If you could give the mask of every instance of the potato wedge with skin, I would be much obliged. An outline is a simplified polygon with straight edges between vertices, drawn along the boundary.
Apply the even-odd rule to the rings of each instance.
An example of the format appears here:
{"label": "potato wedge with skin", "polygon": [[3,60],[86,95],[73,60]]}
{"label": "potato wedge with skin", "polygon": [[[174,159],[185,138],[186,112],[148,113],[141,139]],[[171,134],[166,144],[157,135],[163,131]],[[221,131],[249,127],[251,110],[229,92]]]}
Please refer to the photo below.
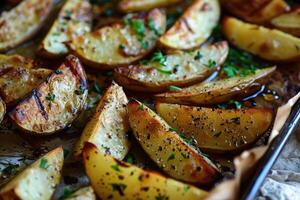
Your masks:
{"label": "potato wedge with skin", "polygon": [[0,95],[8,106],[10,106],[15,103],[22,99],[34,89],[38,87],[53,71],[49,69],[42,68],[34,69],[30,69],[22,67],[12,67],[5,69],[6,73],[4,73],[0,74]]}
{"label": "potato wedge with skin", "polygon": [[86,76],[78,58],[71,55],[66,58],[65,62],[40,85],[37,89],[33,90],[31,95],[19,103],[9,114],[12,120],[22,129],[27,132],[38,135],[47,135],[61,130],[70,125],[82,109],[85,103],[87,95],[87,85]]}
{"label": "potato wedge with skin", "polygon": [[89,142],[97,146],[98,149],[104,153],[108,153],[114,157],[122,160],[127,154],[130,148],[130,143],[128,139],[127,133],[129,130],[129,123],[127,118],[127,114],[126,107],[128,100],[122,88],[116,84],[114,82],[106,91],[104,95],[101,99],[96,109],[95,113],[90,120],[86,125],[80,138],[74,150],[74,155],[78,157],[81,155],[83,147],[85,142]]}
{"label": "potato wedge with skin", "polygon": [[4,200],[18,199],[23,200],[50,200],[54,192],[55,188],[59,183],[61,178],[61,172],[64,160],[63,151],[62,147],[58,147],[45,155],[26,168],[25,170],[21,172],[3,187],[0,191],[0,198]]}
{"label": "potato wedge with skin", "polygon": [[276,67],[271,67],[263,69],[256,70],[255,74],[251,74],[247,76],[243,77],[237,76],[236,77],[209,82],[196,84],[189,87],[184,88],[180,91],[157,94],[155,97],[157,101],[169,103],[174,103],[192,105],[208,105],[222,103],[230,100],[237,97],[244,97],[260,89],[266,77],[275,71]]}
{"label": "potato wedge with skin", "polygon": [[72,194],[68,197],[67,196],[66,200],[96,200],[96,196],[95,196],[93,188],[90,186],[85,187],[81,188]]}
{"label": "potato wedge with skin", "polygon": [[68,49],[65,43],[72,40],[74,38],[84,34],[91,31],[92,17],[92,8],[88,0],[68,0],[65,4],[61,10],[57,19],[54,23],[46,37],[42,42],[39,48],[39,54],[45,57],[49,57],[51,58],[68,54]]}
{"label": "potato wedge with skin", "polygon": [[0,75],[4,74],[8,68],[17,68],[19,67],[28,69],[36,67],[35,66],[34,62],[32,59],[23,57],[24,56],[16,55],[10,55],[0,54]]}
{"label": "potato wedge with skin", "polygon": [[197,142],[198,147],[207,151],[225,153],[240,150],[245,148],[250,144],[254,142],[262,136],[272,123],[273,117],[273,111],[270,109],[253,108],[249,109],[235,109],[229,110],[209,108],[199,107],[195,107],[173,104],[157,103],[155,107],[158,114],[171,126],[188,137],[194,138]]}
{"label": "potato wedge with skin", "polygon": [[52,8],[54,4],[54,0],[42,0],[44,1],[36,0],[24,0],[18,5],[14,8],[7,12],[3,12],[0,17],[0,26],[1,24],[0,33],[0,52],[3,52],[16,46],[24,42],[32,37],[36,34],[43,24],[49,15]]}
{"label": "potato wedge with skin", "polygon": [[169,6],[180,2],[183,0],[121,0],[118,5],[119,10],[126,13],[134,12],[145,11],[153,9],[159,7]]}
{"label": "potato wedge with skin", "polygon": [[265,28],[265,27],[255,25],[246,23],[239,20],[235,18],[230,17],[226,17],[222,22],[223,32],[229,41],[230,42],[239,48],[252,53],[264,59],[271,61],[285,62],[290,61],[297,60],[300,56],[300,39],[293,36],[277,30]]}
{"label": "potato wedge with skin", "polygon": [[246,2],[243,0],[221,0],[221,4],[226,8],[226,10],[234,15],[239,17],[242,19],[252,23],[263,24],[268,22],[273,18],[278,16],[285,12],[289,11],[290,7],[284,0],[259,0],[261,1],[251,0]]}
{"label": "potato wedge with skin", "polygon": [[185,50],[195,48],[199,46],[209,38],[214,28],[218,23],[220,16],[220,6],[218,0],[195,0],[192,4],[184,13],[178,21],[160,38],[160,44],[166,47],[173,49],[180,49]]}
{"label": "potato wedge with skin", "polygon": [[225,60],[228,54],[228,45],[226,41],[220,42],[211,45],[203,46],[196,50],[189,52],[178,51],[164,56],[165,61],[162,66],[161,62],[154,61],[144,64],[133,65],[126,67],[121,67],[114,70],[114,79],[121,85],[131,90],[155,92],[162,92],[168,90],[169,86],[173,85],[178,86],[186,86],[204,80],[221,66]]}
{"label": "potato wedge with skin", "polygon": [[272,19],[271,23],[274,27],[283,31],[291,34],[295,36],[300,37],[300,7],[299,7],[294,10],[288,13],[283,14],[273,19]]}
{"label": "potato wedge with skin", "polygon": [[75,38],[70,45],[70,47],[78,57],[80,57],[82,61],[88,65],[101,69],[112,69],[117,66],[129,64],[142,58],[153,50],[160,35],[164,33],[166,26],[166,17],[164,12],[158,9],[154,9],[145,15],[132,14],[126,16],[123,23],[116,24],[104,27],[94,32]]}
{"label": "potato wedge with skin", "polygon": [[161,118],[150,109],[136,100],[132,100],[128,105],[128,110],[129,122],[135,137],[139,142],[145,151],[156,164],[165,172],[174,178],[187,182],[199,184],[208,184],[213,182],[219,175],[219,171],[215,165],[207,158],[187,144],[176,132],[172,130],[170,126]]}
{"label": "potato wedge with skin", "polygon": [[206,192],[195,187],[163,176],[157,173],[144,170],[128,163],[125,163],[114,158],[109,155],[106,155],[101,152],[92,144],[87,143],[86,144],[83,151],[83,160],[87,174],[93,187],[100,198],[105,200],[106,199],[166,199],[173,200],[180,199],[185,200],[204,199],[207,193]]}

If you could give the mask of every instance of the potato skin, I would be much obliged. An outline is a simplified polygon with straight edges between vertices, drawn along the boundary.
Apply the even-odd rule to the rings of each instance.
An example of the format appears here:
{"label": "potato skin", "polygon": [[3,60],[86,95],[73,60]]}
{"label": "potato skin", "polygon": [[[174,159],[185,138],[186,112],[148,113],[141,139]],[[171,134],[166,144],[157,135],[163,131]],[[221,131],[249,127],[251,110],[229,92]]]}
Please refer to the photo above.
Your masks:
{"label": "potato skin", "polygon": [[130,164],[118,160],[106,154],[104,154],[96,148],[96,146],[90,143],[86,143],[83,152],[83,161],[85,168],[87,174],[93,187],[99,198],[104,199],[159,199],[159,197],[172,200],[178,199],[187,200],[195,200],[204,199],[207,193],[206,192],[195,187],[163,176],[155,172],[147,171]]}
{"label": "potato skin", "polygon": [[47,135],[61,130],[71,124],[72,122],[77,116],[82,109],[85,103],[87,95],[87,85],[86,76],[78,58],[71,55],[67,57],[65,62],[53,73],[36,89],[32,91],[31,95],[19,103],[9,114],[12,120],[22,129],[27,132],[38,135]]}
{"label": "potato skin", "polygon": [[[63,151],[62,147],[58,147],[45,155],[26,168],[25,170],[21,172],[3,187],[0,191],[0,199],[7,200],[15,199],[22,200],[49,200],[54,192],[56,187],[59,183],[61,178],[61,172],[64,160]],[[41,167],[41,162],[43,162],[46,164]]]}
{"label": "potato skin", "polygon": [[269,22],[272,18],[276,17],[285,12],[289,11],[290,8],[288,4],[283,0],[259,0],[261,1],[254,0],[250,0],[246,2],[243,0],[221,0],[221,2],[222,6],[226,8],[227,11],[240,18],[246,21],[257,24],[265,24]]}
{"label": "potato skin", "polygon": [[15,47],[20,44],[34,36],[38,31],[41,27],[49,15],[52,8],[54,4],[54,0],[42,0],[44,1],[36,0],[24,0],[14,8],[7,12],[3,12],[0,17],[0,22],[1,26],[0,31],[0,52],[4,52],[10,49]]}
{"label": "potato skin", "polygon": [[195,139],[199,148],[216,153],[224,153],[240,151],[257,140],[271,126],[273,119],[273,113],[272,109],[250,108],[252,109],[237,109],[227,110],[211,108],[186,106],[175,104],[156,103],[155,107],[158,114],[171,126],[187,136]]}
{"label": "potato skin", "polygon": [[3,100],[0,98],[0,123],[1,123],[3,119],[6,112],[6,106]]}
{"label": "potato skin", "polygon": [[[139,40],[139,36],[134,31],[131,25],[123,23],[117,23],[110,26],[106,26],[83,36],[76,37],[69,45],[69,47],[85,64],[95,68],[105,70],[112,69],[118,66],[122,66],[130,64],[144,57],[153,50],[160,35],[164,33],[166,28],[166,15],[162,10],[154,9],[149,12],[145,15],[133,15],[134,20],[141,20],[145,27],[144,36],[144,43],[148,43],[145,48]],[[160,32],[158,33],[148,27],[148,26],[150,19],[152,19],[153,25]]]}
{"label": "potato skin", "polygon": [[300,7],[298,7],[293,10],[287,13],[285,13],[273,19],[272,20],[271,22],[272,26],[280,30],[293,35],[297,37],[300,37]]}
{"label": "potato skin", "polygon": [[178,21],[162,36],[159,41],[162,46],[173,49],[179,49],[183,50],[192,49],[197,47],[202,44],[205,40],[209,38],[213,30],[218,23],[220,16],[220,6],[218,0],[195,0],[191,5],[184,13]]}
{"label": "potato skin", "polygon": [[9,106],[13,105],[22,99],[34,89],[38,87],[52,72],[52,70],[48,69],[41,68],[35,69],[29,69],[22,67],[12,67],[5,69],[6,73],[2,73],[2,75],[0,75],[0,94],[6,104]]}
{"label": "potato skin", "polygon": [[[165,55],[166,62],[164,67],[159,63],[155,61],[143,65],[143,64],[132,65],[125,67],[116,68],[114,72],[114,79],[121,85],[132,90],[146,92],[162,92],[168,90],[169,86],[187,86],[202,81],[218,69],[218,67],[222,65],[228,54],[228,43],[224,41],[201,47],[193,51],[187,52],[177,51],[173,53]],[[206,66],[211,59],[217,64],[211,67]],[[158,70],[164,68],[168,68],[166,69],[172,73],[166,74],[161,72]],[[202,55],[200,59],[197,58],[198,55]]]}
{"label": "potato skin", "polygon": [[126,13],[134,12],[145,11],[153,9],[159,7],[169,6],[180,2],[183,0],[123,0],[119,2],[118,7],[119,10]]}
{"label": "potato skin", "polygon": [[92,8],[88,0],[67,0],[60,12],[58,17],[51,28],[49,32],[45,38],[42,42],[39,48],[39,55],[50,58],[54,58],[68,54],[68,49],[65,43],[70,41],[76,37],[84,34],[91,31],[92,17],[93,19],[92,12]]}
{"label": "potato skin", "polygon": [[152,160],[165,172],[172,177],[186,182],[198,184],[209,184],[216,180],[219,175],[219,171],[215,165],[207,158],[187,144],[168,124],[150,109],[136,100],[132,100],[128,105],[128,110],[129,122],[135,137]]}
{"label": "potato skin", "polygon": [[96,145],[98,149],[104,153],[108,153],[114,157],[121,160],[125,157],[128,152],[130,148],[130,143],[127,136],[127,132],[129,131],[129,123],[127,117],[127,112],[126,108],[128,100],[122,88],[116,84],[114,82],[106,91],[104,95],[101,99],[98,105],[94,114],[90,120],[86,125],[80,138],[74,150],[74,154],[77,158],[81,155],[83,147],[85,142],[89,142]]}
{"label": "potato skin", "polygon": [[256,55],[262,58],[270,61],[285,62],[296,60],[300,57],[300,39],[286,33],[276,30],[265,28],[264,27],[246,23],[239,20],[235,18],[229,17],[225,17],[222,23],[223,31],[224,35],[227,37],[228,41],[237,47]]}

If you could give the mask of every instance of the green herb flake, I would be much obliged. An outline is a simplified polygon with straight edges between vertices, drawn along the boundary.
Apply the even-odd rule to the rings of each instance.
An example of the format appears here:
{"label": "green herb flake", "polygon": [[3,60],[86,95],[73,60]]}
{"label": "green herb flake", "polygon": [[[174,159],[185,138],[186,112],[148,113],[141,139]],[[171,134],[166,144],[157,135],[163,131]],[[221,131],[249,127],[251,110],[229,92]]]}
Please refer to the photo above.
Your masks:
{"label": "green herb flake", "polygon": [[63,74],[64,73],[60,70],[55,70],[55,73],[59,75],[59,74]]}
{"label": "green herb flake", "polygon": [[129,153],[127,156],[126,160],[124,160],[128,163],[133,164],[136,162],[135,158],[133,154]]}
{"label": "green herb flake", "polygon": [[120,44],[119,47],[119,49],[123,49],[121,50],[125,49],[125,45],[124,44]]}
{"label": "green herb flake", "polygon": [[160,68],[156,68],[157,71],[163,74],[170,75],[172,74],[172,71],[170,70],[164,70]]}
{"label": "green herb flake", "polygon": [[133,20],[131,21],[131,25],[135,33],[141,37],[144,37],[145,35],[145,28],[144,21],[140,19],[135,19],[137,20]]}
{"label": "green herb flake", "polygon": [[166,58],[161,51],[156,51],[153,55],[151,59],[149,60],[153,62],[157,62],[159,63],[163,66],[167,65],[166,64]]}
{"label": "green herb flake", "polygon": [[190,188],[189,184],[188,186],[187,184],[184,188],[184,192],[188,192]]}
{"label": "green herb flake", "polygon": [[184,159],[188,159],[188,155],[184,153],[181,153],[181,155]]}
{"label": "green herb flake", "polygon": [[40,162],[39,168],[40,167],[42,169],[47,169],[49,166],[48,160],[44,158],[42,158]]}
{"label": "green herb flake", "polygon": [[113,191],[115,191],[119,192],[120,195],[124,195],[124,190],[128,187],[124,184],[120,183],[114,183],[112,184],[111,184]]}
{"label": "green herb flake", "polygon": [[13,164],[9,163],[7,167],[5,167],[2,171],[2,173],[6,173],[6,174],[10,175],[15,173],[19,167],[19,165],[17,164]]}
{"label": "green herb flake", "polygon": [[53,102],[55,99],[55,94],[49,93],[48,94],[46,97],[46,100],[50,101],[48,102]]}
{"label": "green herb flake", "polygon": [[174,153],[170,154],[170,155],[167,160],[168,161],[176,159],[175,158],[175,153]]}
{"label": "green herb flake", "polygon": [[120,172],[121,171],[118,164],[114,165],[112,165],[111,168],[116,171]]}
{"label": "green herb flake", "polygon": [[144,110],[144,105],[145,104],[141,103],[138,108],[138,110]]}
{"label": "green herb flake", "polygon": [[77,90],[75,90],[75,94],[78,95],[83,95],[85,91],[86,90],[84,86],[80,85],[79,89]]}
{"label": "green herb flake", "polygon": [[92,90],[93,92],[98,94],[102,94],[103,90],[101,86],[96,82],[95,81],[92,87]]}
{"label": "green herb flake", "polygon": [[177,133],[178,131],[178,129],[170,127],[169,130],[169,131],[173,131]]}
{"label": "green herb flake", "polygon": [[167,200],[170,198],[168,196],[162,195],[160,194],[156,196],[155,199],[156,200]]}
{"label": "green herb flake", "polygon": [[207,64],[205,66],[209,68],[216,67],[217,64],[216,61],[209,59]]}
{"label": "green herb flake", "polygon": [[70,198],[74,192],[75,191],[70,190],[69,188],[65,187],[63,193],[63,195],[59,198],[57,199],[60,200],[64,200]]}
{"label": "green herb flake", "polygon": [[174,91],[179,91],[183,90],[179,87],[171,85],[170,87],[169,85],[169,91],[176,92]]}
{"label": "green herb flake", "polygon": [[196,56],[195,55],[194,60],[199,60],[204,56],[199,52],[201,51],[197,51]]}
{"label": "green herb flake", "polygon": [[155,25],[154,21],[152,17],[151,16],[148,20],[148,26],[149,30],[154,32],[158,37],[161,36],[161,32],[159,28],[155,27]]}

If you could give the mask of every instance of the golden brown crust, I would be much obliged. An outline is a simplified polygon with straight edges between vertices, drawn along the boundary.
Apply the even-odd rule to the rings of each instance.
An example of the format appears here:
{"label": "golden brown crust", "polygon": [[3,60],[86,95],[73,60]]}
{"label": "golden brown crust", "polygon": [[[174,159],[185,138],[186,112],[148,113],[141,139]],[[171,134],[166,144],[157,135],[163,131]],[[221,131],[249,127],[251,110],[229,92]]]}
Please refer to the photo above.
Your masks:
{"label": "golden brown crust", "polygon": [[182,1],[183,0],[123,0],[119,2],[118,7],[118,8],[120,11],[128,13],[133,12],[145,11],[160,7],[169,6],[173,5]]}
{"label": "golden brown crust", "polygon": [[79,61],[79,59],[71,55],[67,57],[65,62],[40,85],[37,89],[33,90],[30,96],[18,104],[9,114],[13,121],[21,128],[27,132],[39,135],[45,135],[53,133],[63,129],[72,123],[82,109],[85,103],[87,95],[87,82],[85,73]]}

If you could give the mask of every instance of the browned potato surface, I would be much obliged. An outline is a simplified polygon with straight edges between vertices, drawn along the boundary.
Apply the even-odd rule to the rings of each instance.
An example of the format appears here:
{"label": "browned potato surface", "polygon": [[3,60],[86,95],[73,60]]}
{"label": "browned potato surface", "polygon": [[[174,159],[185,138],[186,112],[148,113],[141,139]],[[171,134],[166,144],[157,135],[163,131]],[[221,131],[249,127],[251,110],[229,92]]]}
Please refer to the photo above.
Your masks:
{"label": "browned potato surface", "polygon": [[36,89],[32,91],[31,95],[19,103],[9,114],[12,120],[22,129],[27,132],[39,135],[47,135],[61,130],[71,124],[72,122],[77,116],[82,109],[85,103],[87,95],[87,88],[86,75],[79,61],[79,59],[71,55],[67,57],[65,62],[53,73]]}
{"label": "browned potato surface", "polygon": [[125,13],[132,12],[145,11],[150,10],[154,8],[166,6],[169,6],[180,2],[183,0],[121,0],[119,3],[118,8],[123,12],[127,12]]}
{"label": "browned potato surface", "polygon": [[271,125],[273,117],[273,111],[269,109],[258,109],[254,108],[248,109],[235,109],[229,110],[210,108],[186,106],[175,104],[156,103],[156,109],[157,113],[172,127],[183,133],[188,138],[194,138],[197,142],[197,146],[206,150],[219,153],[225,153],[240,150],[247,147],[261,137]]}

